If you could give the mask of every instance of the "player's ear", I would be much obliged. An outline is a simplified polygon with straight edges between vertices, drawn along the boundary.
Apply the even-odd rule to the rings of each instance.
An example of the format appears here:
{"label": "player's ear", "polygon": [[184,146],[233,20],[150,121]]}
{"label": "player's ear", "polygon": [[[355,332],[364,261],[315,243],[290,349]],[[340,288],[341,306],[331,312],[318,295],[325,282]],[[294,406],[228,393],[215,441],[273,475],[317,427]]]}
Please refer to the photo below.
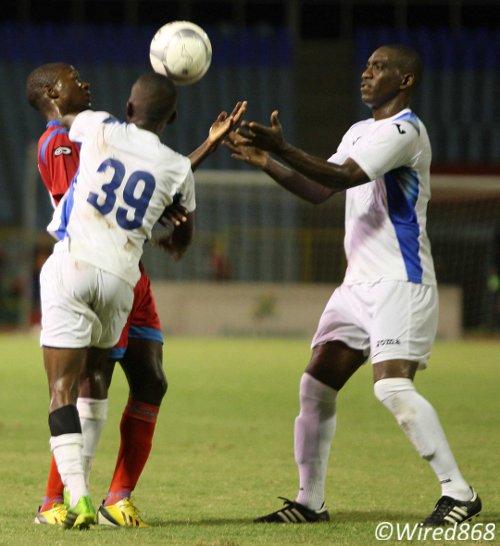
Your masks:
{"label": "player's ear", "polygon": [[177,112],[175,109],[174,111],[170,116],[167,122],[167,125],[169,125],[175,122],[177,118]]}
{"label": "player's ear", "polygon": [[134,109],[133,105],[131,101],[128,101],[126,105],[126,111],[127,119],[129,120],[133,117]]}
{"label": "player's ear", "polygon": [[45,88],[46,95],[51,99],[57,99],[59,96],[59,94],[55,87],[51,85],[46,85]]}
{"label": "player's ear", "polygon": [[414,85],[415,77],[413,73],[407,73],[405,74],[404,74],[401,80],[401,86],[400,84],[401,89],[405,89]]}

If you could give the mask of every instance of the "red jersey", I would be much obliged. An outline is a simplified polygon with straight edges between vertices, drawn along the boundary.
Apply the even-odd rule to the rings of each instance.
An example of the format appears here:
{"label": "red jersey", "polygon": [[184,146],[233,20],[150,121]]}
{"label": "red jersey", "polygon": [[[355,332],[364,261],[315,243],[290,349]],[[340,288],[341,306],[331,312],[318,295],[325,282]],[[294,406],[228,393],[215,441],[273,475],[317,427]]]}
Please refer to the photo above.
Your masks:
{"label": "red jersey", "polygon": [[45,132],[42,134],[38,142],[38,167],[42,180],[48,191],[54,206],[57,205],[68,188],[79,167],[79,159],[80,149],[78,144],[69,140],[68,131],[62,127],[60,121],[50,121],[47,125]]}

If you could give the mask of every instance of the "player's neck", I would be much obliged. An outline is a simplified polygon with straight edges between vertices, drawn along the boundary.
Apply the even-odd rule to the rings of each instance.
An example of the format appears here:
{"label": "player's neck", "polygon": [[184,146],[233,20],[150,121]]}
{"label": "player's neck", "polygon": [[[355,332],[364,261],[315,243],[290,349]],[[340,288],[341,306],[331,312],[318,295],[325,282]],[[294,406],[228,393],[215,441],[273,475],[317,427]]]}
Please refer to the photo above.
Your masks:
{"label": "player's neck", "polygon": [[397,97],[395,99],[388,102],[379,106],[371,106],[372,114],[375,121],[389,118],[395,115],[406,108],[409,108],[409,101],[405,99],[406,100],[401,100],[401,98]]}

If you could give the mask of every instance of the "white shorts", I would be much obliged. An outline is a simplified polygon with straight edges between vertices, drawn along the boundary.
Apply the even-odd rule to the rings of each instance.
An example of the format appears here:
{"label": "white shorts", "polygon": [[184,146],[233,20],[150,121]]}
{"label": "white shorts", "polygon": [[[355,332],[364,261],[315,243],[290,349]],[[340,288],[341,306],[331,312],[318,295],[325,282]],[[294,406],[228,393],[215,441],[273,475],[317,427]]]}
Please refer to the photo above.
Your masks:
{"label": "white shorts", "polygon": [[40,341],[43,346],[63,348],[82,348],[91,346],[105,349],[112,347],[116,344],[132,307],[133,299],[133,287],[123,280],[94,266],[75,258],[66,251],[59,251],[51,255],[42,268],[40,276],[41,296],[41,332]]}
{"label": "white shorts", "polygon": [[395,359],[401,359],[419,362],[421,368],[425,368],[436,336],[438,317],[438,296],[437,287],[400,281],[385,281],[381,282],[351,285],[342,285],[334,291],[324,310],[312,341],[312,347],[329,341],[338,340],[343,342],[351,348],[362,351],[374,363]]}

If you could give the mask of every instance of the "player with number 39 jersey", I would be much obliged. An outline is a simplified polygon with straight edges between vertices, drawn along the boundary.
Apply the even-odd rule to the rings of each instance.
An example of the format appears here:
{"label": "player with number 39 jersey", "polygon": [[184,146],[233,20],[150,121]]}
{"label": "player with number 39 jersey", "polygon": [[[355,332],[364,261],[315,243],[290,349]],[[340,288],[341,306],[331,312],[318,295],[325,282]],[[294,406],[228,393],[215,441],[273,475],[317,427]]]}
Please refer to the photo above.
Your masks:
{"label": "player with number 39 jersey", "polygon": [[72,255],[121,278],[134,286],[140,275],[138,264],[143,251],[143,243],[150,238],[152,228],[166,207],[171,204],[176,193],[181,195],[181,203],[189,213],[195,209],[194,179],[190,160],[161,143],[157,135],[134,125],[120,122],[107,112],[94,112],[89,110],[78,114],[73,121],[69,135],[71,140],[81,142],[80,158],[80,169],[70,190],[59,207],[49,228],[64,244],[68,243]]}
{"label": "player with number 39 jersey", "polygon": [[[70,139],[81,142],[79,170],[57,208],[49,230],[60,239],[40,273],[42,316],[41,341],[51,400],[49,412],[50,443],[57,469],[69,495],[63,506],[59,503],[57,516],[40,509],[36,522],[60,524],[66,528],[83,529],[94,523],[116,526],[146,527],[130,497],[150,450],[159,404],[143,401],[143,397],[156,394],[148,385],[138,385],[139,392],[132,390],[124,416],[134,415],[137,438],[133,451],[138,464],[123,471],[117,467],[109,493],[97,513],[89,495],[87,454],[88,444],[84,441],[82,419],[92,420],[90,412],[80,413],[75,386],[79,381],[91,354],[96,358],[92,365],[104,386],[107,352],[118,340],[133,304],[133,289],[141,275],[140,261],[145,241],[150,238],[153,225],[164,214],[176,226],[164,247],[177,256],[182,255],[191,240],[192,224],[189,217],[195,206],[193,170],[213,151],[243,114],[247,103],[238,102],[231,116],[222,111],[212,125],[207,139],[187,157],[178,154],[160,142],[159,136],[167,126],[175,120],[177,92],[172,81],[155,73],[147,73],[138,78],[132,89],[127,105],[127,123],[120,123],[108,113],[66,109],[66,114],[60,114],[62,125],[70,127]],[[28,85],[30,102],[43,110],[45,98],[40,99],[40,74],[35,73]],[[148,349],[125,369],[129,380],[142,376],[141,360],[153,355]],[[180,206],[187,229],[182,228],[170,205]],[[59,85],[48,84],[49,102],[58,95]],[[126,452],[122,442],[118,459],[125,461]],[[54,68],[56,74],[66,72],[65,67],[57,64]],[[165,391],[160,382],[161,392],[155,392],[160,401]],[[85,89],[76,79],[74,87]],[[123,419],[119,429],[125,430]],[[71,70],[67,77],[76,75]]]}

